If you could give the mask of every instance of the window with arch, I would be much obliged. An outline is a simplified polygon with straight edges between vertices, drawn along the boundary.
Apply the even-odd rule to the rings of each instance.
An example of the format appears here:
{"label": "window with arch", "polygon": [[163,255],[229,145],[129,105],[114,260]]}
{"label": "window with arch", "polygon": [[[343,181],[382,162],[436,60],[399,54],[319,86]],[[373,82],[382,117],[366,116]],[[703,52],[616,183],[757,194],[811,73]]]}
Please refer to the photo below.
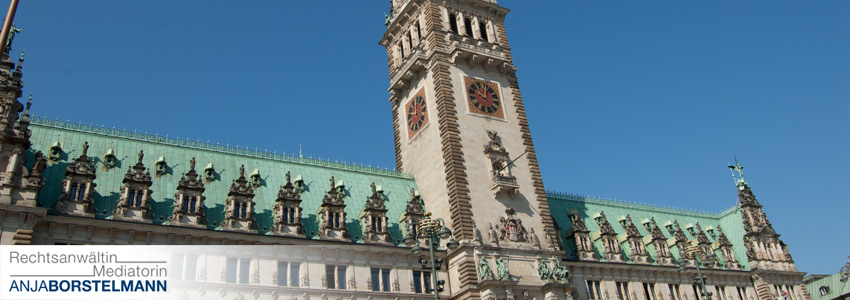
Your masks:
{"label": "window with arch", "polygon": [[464,18],[465,32],[467,36],[472,37],[473,37],[473,29],[471,19],[467,18]]}
{"label": "window with arch", "polygon": [[825,296],[829,293],[829,289],[830,290],[828,286],[822,286],[818,289],[821,296]]}
{"label": "window with arch", "polygon": [[479,23],[480,39],[488,42],[492,42],[489,39],[489,34],[488,36],[486,22],[484,21],[479,20]]}
{"label": "window with arch", "polygon": [[450,31],[456,34],[459,34],[459,31],[457,21],[457,16],[454,14],[449,14],[449,19]]}

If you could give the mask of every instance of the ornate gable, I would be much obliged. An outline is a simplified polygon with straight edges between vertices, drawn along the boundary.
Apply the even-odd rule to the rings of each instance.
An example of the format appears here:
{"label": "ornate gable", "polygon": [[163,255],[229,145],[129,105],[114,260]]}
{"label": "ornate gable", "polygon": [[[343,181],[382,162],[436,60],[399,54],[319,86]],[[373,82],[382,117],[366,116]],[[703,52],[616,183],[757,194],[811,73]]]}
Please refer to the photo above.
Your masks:
{"label": "ornate gable", "polygon": [[190,159],[190,170],[182,176],[178,183],[177,192],[174,196],[175,198],[174,207],[168,223],[174,225],[202,228],[206,228],[207,222],[205,218],[204,200],[207,199],[202,195],[205,189],[203,181],[198,179],[199,174],[195,170],[195,158]]}
{"label": "ornate gable", "polygon": [[76,159],[74,163],[68,166],[65,173],[66,177],[62,182],[62,189],[63,191],[54,207],[57,213],[61,214],[78,215],[92,217],[94,216],[94,202],[92,196],[93,189],[97,185],[93,182],[96,177],[96,171],[94,166],[87,154],[89,146],[86,141],[83,146],[83,153]]}
{"label": "ornate gable", "polygon": [[143,164],[144,152],[140,151],[138,155],[138,159],[137,164],[129,168],[122,181],[123,185],[120,189],[120,199],[113,213],[113,219],[137,221],[151,223],[152,221],[150,214],[150,188],[152,184],[151,174]]}
{"label": "ornate gable", "polygon": [[387,210],[382,189],[378,189],[374,182],[371,185],[371,195],[367,199],[363,210],[360,215],[361,222],[363,230],[363,241],[371,243],[382,243],[387,244],[392,242],[389,234],[387,225],[388,219],[386,215]]}
{"label": "ornate gable", "polygon": [[253,200],[254,196],[253,185],[249,183],[245,176],[245,170],[244,165],[241,165],[239,171],[239,177],[232,182],[226,202],[226,207],[225,218],[222,225],[224,230],[250,232],[256,228],[254,213],[254,208],[255,204]]}
{"label": "ornate gable", "polygon": [[329,239],[348,240],[350,236],[345,222],[347,214],[344,210],[346,206],[344,202],[345,193],[344,186],[341,180],[338,184],[333,176],[330,178],[330,188],[325,194],[322,200],[322,203],[317,212],[320,219],[320,225],[319,236],[323,239]]}
{"label": "ornate gable", "polygon": [[274,213],[274,233],[282,235],[304,236],[303,224],[301,218],[302,207],[300,207],[301,199],[301,190],[296,188],[291,181],[290,172],[287,172],[285,176],[286,181],[285,185],[280,187],[275,203],[273,207]]}

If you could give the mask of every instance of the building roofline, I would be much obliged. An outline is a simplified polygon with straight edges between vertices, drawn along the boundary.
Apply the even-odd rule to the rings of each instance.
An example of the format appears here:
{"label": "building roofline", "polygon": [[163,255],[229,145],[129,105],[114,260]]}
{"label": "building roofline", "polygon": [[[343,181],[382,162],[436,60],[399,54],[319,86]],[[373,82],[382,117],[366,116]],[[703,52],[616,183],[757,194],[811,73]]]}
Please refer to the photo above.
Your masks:
{"label": "building roofline", "polygon": [[638,209],[647,211],[668,213],[684,215],[696,217],[720,218],[737,211],[738,207],[737,204],[718,213],[714,213],[701,211],[670,207],[656,206],[645,204],[634,203],[610,199],[604,199],[576,194],[548,191],[546,194],[548,198],[571,201],[591,203],[596,204],[613,206],[630,209]]}
{"label": "building roofline", "polygon": [[31,117],[30,122],[34,125],[56,128],[92,134],[126,139],[195,149],[265,159],[315,166],[364,173],[374,175],[388,176],[406,179],[413,179],[412,175],[386,168],[378,168],[347,163],[343,163],[322,159],[307,158],[274,152],[251,150],[247,147],[241,148],[228,145],[213,144],[209,142],[203,142],[199,140],[193,141],[187,138],[183,139],[176,137],[162,136],[157,134],[139,133],[135,130],[131,132],[124,129],[111,129],[103,126],[99,127],[91,124],[87,125],[80,122],[76,124],[69,121],[63,121],[56,119],[52,120],[45,117]]}

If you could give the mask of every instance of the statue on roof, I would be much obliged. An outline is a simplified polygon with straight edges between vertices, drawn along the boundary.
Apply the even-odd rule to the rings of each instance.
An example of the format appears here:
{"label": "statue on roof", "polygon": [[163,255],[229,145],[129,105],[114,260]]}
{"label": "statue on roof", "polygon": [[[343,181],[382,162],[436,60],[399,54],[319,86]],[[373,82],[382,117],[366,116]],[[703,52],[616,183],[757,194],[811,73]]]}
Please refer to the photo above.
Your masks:
{"label": "statue on roof", "polygon": [[240,177],[244,177],[245,167],[244,169],[244,165],[243,163],[240,167],[239,171]]}
{"label": "statue on roof", "polygon": [[138,155],[138,164],[142,164],[142,159],[143,161],[144,154],[143,150],[140,150],[140,151]]}
{"label": "statue on roof", "polygon": [[195,169],[195,166],[196,162],[195,157],[192,157],[191,161],[190,159],[190,169],[193,170]]}
{"label": "statue on roof", "polygon": [[87,153],[89,146],[87,142],[88,141],[84,142],[83,149],[83,154],[81,155],[86,156],[87,154]]}
{"label": "statue on roof", "polygon": [[12,42],[15,37],[17,33],[24,31],[24,29],[15,27],[15,24],[13,23],[10,28],[6,43],[6,49],[5,47],[4,52],[8,54],[11,49]]}

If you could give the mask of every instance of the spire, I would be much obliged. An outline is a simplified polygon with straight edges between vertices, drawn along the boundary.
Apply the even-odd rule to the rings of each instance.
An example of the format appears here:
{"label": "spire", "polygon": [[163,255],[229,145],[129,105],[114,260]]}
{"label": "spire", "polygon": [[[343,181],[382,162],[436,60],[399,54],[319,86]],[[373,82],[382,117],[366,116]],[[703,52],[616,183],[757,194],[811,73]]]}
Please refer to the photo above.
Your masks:
{"label": "spire", "polygon": [[[9,37],[13,29],[13,22],[19,0],[12,0],[10,4],[8,12],[3,25],[2,31],[0,31],[0,47],[6,54],[9,52],[5,51],[10,45]],[[14,36],[12,33],[12,37]]]}

